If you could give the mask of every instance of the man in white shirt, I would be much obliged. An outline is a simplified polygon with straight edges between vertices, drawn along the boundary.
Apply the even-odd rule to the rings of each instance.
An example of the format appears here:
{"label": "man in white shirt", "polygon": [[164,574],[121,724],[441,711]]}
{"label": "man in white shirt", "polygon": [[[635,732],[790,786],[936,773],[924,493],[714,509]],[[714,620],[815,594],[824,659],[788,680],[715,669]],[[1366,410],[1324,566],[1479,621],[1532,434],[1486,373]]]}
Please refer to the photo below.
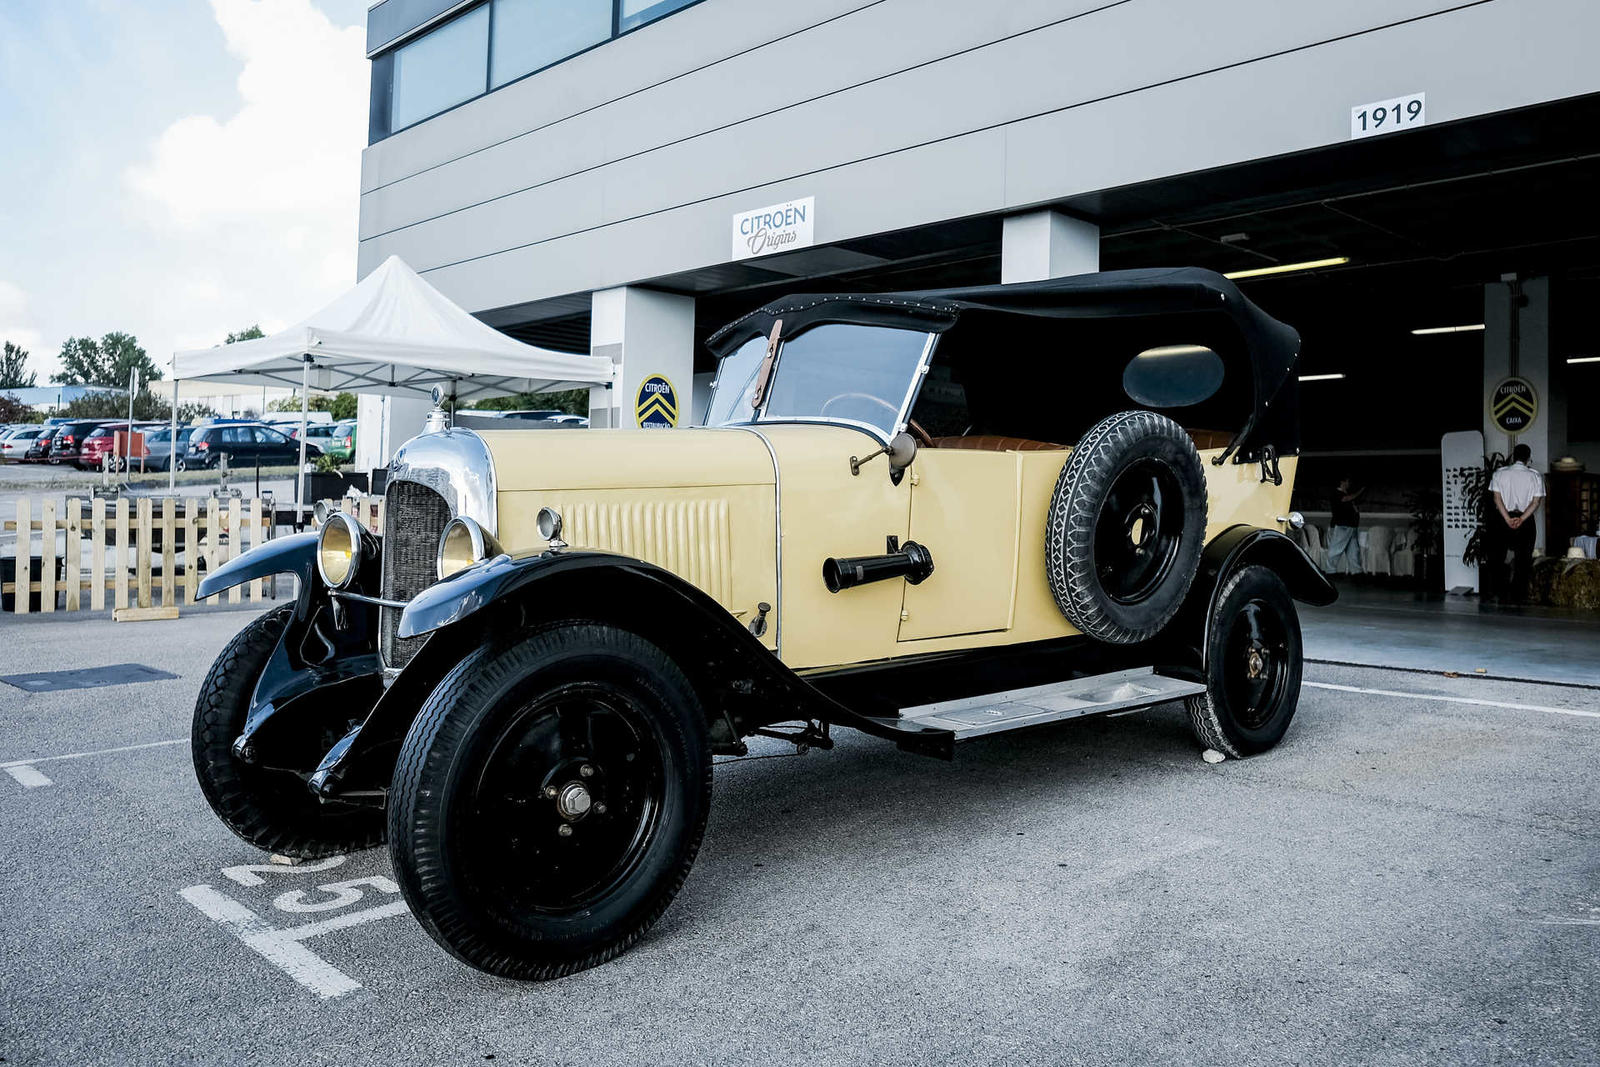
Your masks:
{"label": "man in white shirt", "polygon": [[[1520,601],[1526,597],[1531,560],[1537,532],[1535,517],[1544,500],[1545,493],[1543,477],[1528,466],[1532,451],[1526,444],[1517,444],[1513,450],[1513,462],[1495,472],[1490,482],[1496,514],[1490,518],[1491,529],[1496,536],[1491,541],[1492,548],[1489,561],[1493,578],[1492,588],[1509,600]],[[1505,554],[1509,548],[1514,560],[1509,587],[1505,583]]]}

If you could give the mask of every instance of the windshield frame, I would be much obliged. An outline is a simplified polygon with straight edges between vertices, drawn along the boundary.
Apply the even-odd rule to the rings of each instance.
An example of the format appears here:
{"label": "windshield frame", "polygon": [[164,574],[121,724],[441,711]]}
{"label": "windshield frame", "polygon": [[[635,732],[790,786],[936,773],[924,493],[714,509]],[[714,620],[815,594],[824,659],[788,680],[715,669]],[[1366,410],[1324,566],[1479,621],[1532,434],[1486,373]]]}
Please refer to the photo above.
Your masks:
{"label": "windshield frame", "polygon": [[[771,372],[771,380],[776,381],[790,341],[818,327],[828,325],[846,325],[924,335],[924,343],[897,410],[895,418],[888,431],[864,421],[834,416],[788,414],[768,417],[773,392],[770,383],[760,409],[750,410],[746,400],[739,401],[752,413],[750,418],[736,422],[722,422],[713,426],[703,423],[706,428],[739,427],[784,424],[818,424],[843,426],[867,433],[884,446],[888,446],[895,435],[906,430],[910,412],[928,372],[940,332],[871,323],[842,321],[808,324],[806,328],[791,337],[781,337]],[[725,365],[743,346],[733,347],[718,363],[717,376],[710,384],[711,402],[706,407],[706,418],[709,418]]]}

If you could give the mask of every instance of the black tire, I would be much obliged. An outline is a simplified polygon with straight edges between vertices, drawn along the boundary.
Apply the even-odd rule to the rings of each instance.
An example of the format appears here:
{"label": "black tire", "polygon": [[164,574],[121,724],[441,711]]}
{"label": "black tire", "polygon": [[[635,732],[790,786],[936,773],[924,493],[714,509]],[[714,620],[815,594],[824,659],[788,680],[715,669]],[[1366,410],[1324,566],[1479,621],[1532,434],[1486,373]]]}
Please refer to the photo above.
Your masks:
{"label": "black tire", "polygon": [[1203,463],[1190,437],[1176,422],[1153,411],[1126,411],[1096,423],[1075,446],[1057,481],[1048,514],[1045,543],[1047,579],[1055,601],[1072,626],[1090,637],[1110,643],[1133,644],[1154,637],[1178,612],[1193,580],[1203,547],[1207,515],[1207,493]]}
{"label": "black tire", "polygon": [[191,739],[195,772],[205,798],[224,824],[244,841],[268,851],[301,858],[314,858],[375,847],[383,841],[384,822],[381,810],[319,801],[299,776],[245,765],[234,756],[232,746],[245,722],[254,688],[292,615],[293,605],[285,605],[254,620],[237,635],[216,659],[201,688],[193,719]]}
{"label": "black tire", "polygon": [[1302,678],[1303,650],[1297,613],[1285,583],[1275,572],[1257,564],[1237,569],[1226,578],[1210,617],[1206,645],[1208,687],[1206,693],[1185,698],[1194,732],[1200,744],[1234,758],[1257,754],[1275,746],[1283,737],[1295,715]]}
{"label": "black tire", "polygon": [[[602,624],[571,622],[473,651],[446,676],[430,696],[404,741],[389,793],[389,844],[397,879],[410,908],[433,939],[460,960],[489,973],[513,979],[551,979],[603,963],[631,947],[664,912],[687,878],[704,833],[711,796],[711,748],[701,704],[685,676],[663,652],[637,635]],[[589,807],[575,816],[565,805],[575,785]]]}

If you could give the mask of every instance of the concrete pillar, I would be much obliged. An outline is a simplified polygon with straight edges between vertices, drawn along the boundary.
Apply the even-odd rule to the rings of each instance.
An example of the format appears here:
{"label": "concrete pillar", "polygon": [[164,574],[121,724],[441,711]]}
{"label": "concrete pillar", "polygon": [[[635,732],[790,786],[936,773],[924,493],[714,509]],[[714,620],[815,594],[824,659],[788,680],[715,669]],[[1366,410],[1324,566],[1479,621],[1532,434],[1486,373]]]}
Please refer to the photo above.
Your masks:
{"label": "concrete pillar", "polygon": [[1001,278],[1002,283],[1030,281],[1099,271],[1099,226],[1055,211],[1032,212],[1003,219]]}
{"label": "concrete pillar", "polygon": [[[1548,473],[1550,461],[1566,453],[1565,397],[1551,387],[1558,379],[1551,367],[1551,291],[1549,278],[1509,279],[1485,286],[1484,310],[1483,407],[1483,438],[1486,453],[1509,453],[1516,444],[1527,444],[1532,452],[1531,467]],[[1493,407],[1496,389],[1505,379],[1515,376],[1524,379],[1533,387],[1537,408],[1534,419],[1518,432],[1508,433],[1497,423]],[[1542,517],[1538,524],[1539,546],[1544,547],[1546,524]]]}
{"label": "concrete pillar", "polygon": [[[677,427],[691,426],[694,407],[694,298],[629,286],[593,292],[591,312],[591,354],[609,357],[618,369],[612,387],[592,386],[590,394],[590,424],[592,428],[640,428],[639,410],[640,390],[647,380],[651,383],[646,399],[660,397],[674,413],[672,420]],[[660,422],[663,406],[659,403],[650,406],[651,422]],[[670,386],[670,392],[662,391],[662,379]]]}

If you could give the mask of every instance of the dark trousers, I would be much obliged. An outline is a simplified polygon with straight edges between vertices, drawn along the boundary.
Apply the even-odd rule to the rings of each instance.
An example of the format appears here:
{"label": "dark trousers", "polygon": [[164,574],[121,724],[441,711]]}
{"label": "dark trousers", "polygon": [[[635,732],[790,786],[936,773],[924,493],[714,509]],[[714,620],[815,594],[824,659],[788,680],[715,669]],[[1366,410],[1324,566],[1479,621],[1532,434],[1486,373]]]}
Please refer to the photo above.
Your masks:
{"label": "dark trousers", "polygon": [[[1491,570],[1494,576],[1492,592],[1505,600],[1522,601],[1527,598],[1532,556],[1537,537],[1536,519],[1530,518],[1516,529],[1512,529],[1496,513],[1491,528],[1496,535],[1490,558]],[[1505,556],[1509,551],[1513,558],[1508,572]],[[1511,517],[1517,517],[1521,512],[1511,511]]]}

